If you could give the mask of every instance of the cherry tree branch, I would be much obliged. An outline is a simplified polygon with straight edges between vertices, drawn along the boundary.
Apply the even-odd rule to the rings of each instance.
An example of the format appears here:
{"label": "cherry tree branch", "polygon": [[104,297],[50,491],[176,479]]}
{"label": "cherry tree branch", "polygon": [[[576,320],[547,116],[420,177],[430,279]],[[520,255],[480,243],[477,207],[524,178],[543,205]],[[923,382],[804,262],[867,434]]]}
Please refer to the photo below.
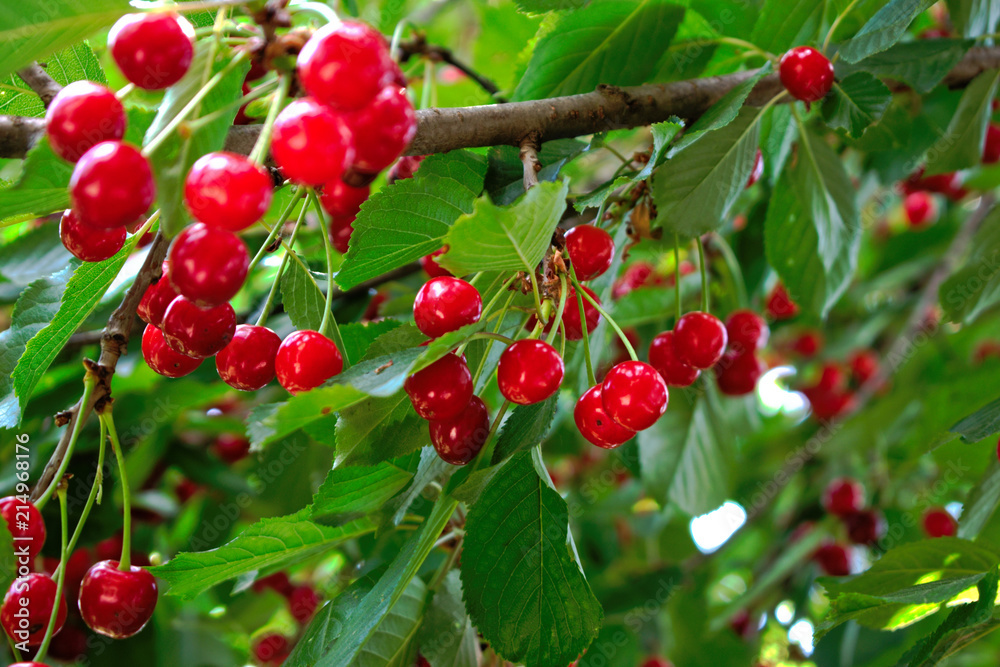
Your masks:
{"label": "cherry tree branch", "polygon": [[40,98],[45,108],[47,108],[53,99],[62,88],[62,85],[57,82],[45,71],[44,67],[36,62],[16,72]]}

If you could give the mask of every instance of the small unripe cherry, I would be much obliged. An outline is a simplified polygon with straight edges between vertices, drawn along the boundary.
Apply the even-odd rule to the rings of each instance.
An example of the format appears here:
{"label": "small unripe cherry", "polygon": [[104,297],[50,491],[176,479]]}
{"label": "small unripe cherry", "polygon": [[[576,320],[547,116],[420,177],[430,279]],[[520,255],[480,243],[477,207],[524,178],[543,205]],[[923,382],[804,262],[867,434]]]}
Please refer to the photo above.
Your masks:
{"label": "small unripe cherry", "polygon": [[121,139],[125,134],[126,118],[123,106],[114,93],[105,86],[90,81],[82,80],[72,82],[63,87],[53,99],[46,112],[46,133],[54,153],[65,160],[75,162],[94,145],[103,141]]}

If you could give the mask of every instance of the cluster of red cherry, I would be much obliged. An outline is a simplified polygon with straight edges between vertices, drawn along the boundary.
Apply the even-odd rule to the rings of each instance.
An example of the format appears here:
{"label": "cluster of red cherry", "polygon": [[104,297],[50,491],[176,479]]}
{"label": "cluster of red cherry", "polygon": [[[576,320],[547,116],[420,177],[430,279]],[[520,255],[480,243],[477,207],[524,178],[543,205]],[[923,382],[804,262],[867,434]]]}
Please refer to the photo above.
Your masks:
{"label": "cluster of red cherry", "polygon": [[[320,605],[321,599],[312,586],[308,584],[295,585],[284,572],[278,572],[253,582],[253,590],[258,593],[263,593],[268,590],[272,590],[287,600],[289,611],[302,630],[309,623]],[[297,638],[290,638],[283,634],[272,632],[257,637],[252,643],[251,652],[261,666],[275,666],[283,664],[297,643]]]}

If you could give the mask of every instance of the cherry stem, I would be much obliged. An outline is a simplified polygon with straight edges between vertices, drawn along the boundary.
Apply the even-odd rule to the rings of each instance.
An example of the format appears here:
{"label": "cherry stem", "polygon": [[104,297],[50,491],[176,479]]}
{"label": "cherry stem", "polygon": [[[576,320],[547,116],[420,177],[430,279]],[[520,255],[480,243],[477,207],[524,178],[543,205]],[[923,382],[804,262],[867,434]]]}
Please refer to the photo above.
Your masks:
{"label": "cherry stem", "polygon": [[683,313],[682,308],[681,287],[680,254],[679,247],[680,245],[679,234],[675,232],[674,239],[675,278],[675,299],[676,321],[680,319]]}
{"label": "cherry stem", "polygon": [[699,235],[696,239],[699,256],[699,261],[702,287],[701,294],[701,308],[703,312],[708,313],[709,309],[708,279],[704,248],[702,239]]}
{"label": "cherry stem", "polygon": [[749,298],[744,278],[737,259],[731,247],[721,234],[716,233],[711,238],[715,245],[721,253],[736,290],[739,301],[741,307],[749,307]]}
{"label": "cherry stem", "polygon": [[323,241],[326,254],[327,270],[327,288],[324,315],[319,332],[325,336],[332,335],[332,339],[337,346],[342,356],[344,370],[350,367],[351,363],[336,320],[332,312],[333,296],[335,291],[334,280],[334,251],[325,212],[320,204],[319,200],[315,193],[310,191],[308,197],[314,203],[318,216],[322,232]]}
{"label": "cherry stem", "polygon": [[131,504],[130,489],[124,456],[111,411],[109,410],[101,414],[101,419],[105,421],[110,441],[118,463],[119,473],[123,496],[123,543],[120,561],[119,570],[126,572],[131,572]]}
{"label": "cherry stem", "polygon": [[[275,79],[263,83],[238,99],[215,111],[199,118],[185,123],[185,128],[192,133],[197,131],[203,127],[228,114],[235,108],[237,109],[248,103],[269,93],[280,83],[280,79]],[[262,131],[255,145],[261,141],[261,138],[264,134],[264,126],[262,126]]]}
{"label": "cherry stem", "polygon": [[435,95],[436,91],[434,90],[435,80],[434,76],[435,70],[434,62],[428,58],[424,58],[424,78],[421,93],[420,108],[421,110],[429,108],[432,104],[432,99]]}
{"label": "cherry stem", "polygon": [[[256,322],[256,326],[265,326],[274,302],[278,290],[279,284],[288,262],[289,256],[295,252],[290,247],[294,245],[298,232],[303,221],[308,207],[308,201],[303,201],[302,206],[291,235],[289,239],[289,248],[283,256],[280,264],[276,273],[271,287],[260,314]],[[275,229],[278,229],[279,225],[275,225]]]}
{"label": "cherry stem", "polygon": [[509,290],[514,281],[516,280],[517,276],[515,275],[510,278],[503,283],[498,291],[491,299],[483,310],[483,315],[488,314],[502,295]]}
{"label": "cherry stem", "polygon": [[[76,419],[66,449],[65,455],[51,482],[42,495],[34,503],[37,508],[41,510],[56,490],[66,472],[85,419]],[[88,370],[84,378],[84,388],[80,405],[89,405],[90,399],[95,389],[97,382],[96,376]]]}
{"label": "cherry stem", "polygon": [[505,415],[511,404],[510,400],[505,400],[498,412],[485,439],[483,447],[472,463],[472,468],[471,472],[475,472],[482,467],[483,462],[487,460],[487,456],[492,454],[494,442],[494,438]]}
{"label": "cherry stem", "polygon": [[274,125],[278,114],[283,106],[289,92],[290,78],[283,75],[278,78],[278,87],[273,98],[259,136],[251,152],[249,159],[256,164],[262,164],[270,148]]}
{"label": "cherry stem", "polygon": [[67,482],[62,477],[57,491],[60,507],[61,539],[61,549],[60,566],[55,574],[56,584],[56,590],[53,607],[51,611],[47,627],[35,658],[36,662],[44,660],[53,636],[63,593],[65,574],[65,569],[61,566],[68,559],[67,540],[68,529],[67,494]]}
{"label": "cherry stem", "polygon": [[513,344],[514,340],[508,337],[498,333],[488,332],[478,332],[470,336],[468,340],[470,341],[475,340],[494,340],[502,342],[508,345]]}
{"label": "cherry stem", "polygon": [[[567,299],[568,293],[567,283],[565,274],[560,274],[560,288],[561,286],[560,298],[554,318],[553,322],[561,326]],[[550,331],[545,340],[547,344],[551,345],[561,327],[554,324],[550,329]]]}
{"label": "cherry stem", "polygon": [[[590,294],[585,292],[580,284],[577,280],[574,272],[573,276],[574,284],[578,295],[582,294],[594,307],[606,320],[616,333],[626,348],[632,360],[637,362],[638,358],[632,345],[620,327],[615,321]],[[581,319],[583,327],[586,328],[586,319]]]}
{"label": "cherry stem", "polygon": [[[508,299],[504,306],[498,311],[499,317],[498,317],[494,333],[498,333],[502,327],[507,312],[516,295],[516,291],[511,291]],[[473,385],[477,383],[485,367],[488,356],[493,344],[493,340],[488,338],[486,349],[479,363],[475,374],[473,377]],[[461,354],[460,350],[458,353]]]}
{"label": "cherry stem", "polygon": [[[96,471],[90,493],[82,511],[76,527],[73,534],[69,540],[66,553],[72,553],[82,533],[84,525],[95,502],[99,502],[102,494],[103,476],[103,469],[106,450],[107,432],[104,420],[99,420],[100,426],[100,441]],[[64,560],[60,564],[57,573],[63,569]]]}
{"label": "cherry stem", "polygon": [[129,96],[133,93],[136,88],[135,84],[131,83],[128,83],[116,92],[116,97],[119,101],[123,101]]}
{"label": "cherry stem", "polygon": [[289,5],[288,9],[293,14],[302,14],[307,13],[322,19],[328,24],[339,25],[342,23],[341,19],[330,6],[317,2],[302,2]]}
{"label": "cherry stem", "polygon": [[443,582],[447,575],[454,565],[461,551],[464,542],[465,532],[457,529],[440,540],[439,543],[445,543],[457,536],[458,539],[454,547],[438,570],[433,580],[428,586],[428,590],[433,593]]}
{"label": "cherry stem", "polygon": [[596,378],[593,367],[589,342],[589,332],[586,323],[586,317],[585,308],[582,295],[583,291],[579,286],[579,282],[576,275],[574,266],[570,263],[570,273],[576,297],[579,313],[582,331],[582,339],[584,347],[584,354],[586,367],[590,386],[596,385]]}
{"label": "cherry stem", "polygon": [[400,53],[399,44],[402,38],[403,32],[410,23],[409,19],[405,18],[396,23],[390,43],[390,56],[394,61],[398,62],[400,58]]}
{"label": "cherry stem", "polygon": [[269,234],[248,266],[247,274],[249,275],[261,260],[274,240],[278,235],[281,229],[289,218],[301,194],[300,190],[296,188],[293,192],[290,200],[285,208],[281,212],[277,221],[273,227],[269,230]]}
{"label": "cherry stem", "polygon": [[853,0],[836,18],[833,22],[823,42],[822,51],[825,54],[828,48],[832,38],[836,30],[849,13],[859,4],[860,0]]}
{"label": "cherry stem", "polygon": [[610,152],[622,162],[625,167],[631,165],[632,161],[631,159],[627,158],[619,151],[609,144],[605,144],[604,148]]}
{"label": "cherry stem", "polygon": [[542,312],[541,302],[537,279],[533,270],[529,274],[532,287],[532,293],[537,316],[540,322],[545,322],[544,316]]}

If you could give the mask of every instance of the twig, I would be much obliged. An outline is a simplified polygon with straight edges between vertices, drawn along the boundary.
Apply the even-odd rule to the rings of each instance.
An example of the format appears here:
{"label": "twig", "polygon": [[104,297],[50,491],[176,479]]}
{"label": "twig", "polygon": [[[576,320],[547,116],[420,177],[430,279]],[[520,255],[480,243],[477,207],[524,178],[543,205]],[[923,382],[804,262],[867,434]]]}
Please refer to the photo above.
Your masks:
{"label": "twig", "polygon": [[52,100],[59,92],[63,86],[57,82],[47,73],[43,67],[36,62],[22,69],[17,72],[20,77],[35,93],[39,95],[44,107],[48,107]]}
{"label": "twig", "polygon": [[475,71],[469,66],[456,59],[452,51],[446,47],[428,44],[425,37],[421,32],[408,41],[400,42],[399,46],[401,55],[400,61],[405,64],[413,55],[423,55],[435,62],[442,62],[453,66],[474,81],[498,103],[503,104],[507,102],[505,98],[499,95],[499,88],[491,80]]}
{"label": "twig", "polygon": [[538,173],[542,167],[539,161],[538,156],[539,145],[536,133],[532,133],[523,140],[520,145],[520,159],[523,164],[523,180],[525,191],[538,184]]}

